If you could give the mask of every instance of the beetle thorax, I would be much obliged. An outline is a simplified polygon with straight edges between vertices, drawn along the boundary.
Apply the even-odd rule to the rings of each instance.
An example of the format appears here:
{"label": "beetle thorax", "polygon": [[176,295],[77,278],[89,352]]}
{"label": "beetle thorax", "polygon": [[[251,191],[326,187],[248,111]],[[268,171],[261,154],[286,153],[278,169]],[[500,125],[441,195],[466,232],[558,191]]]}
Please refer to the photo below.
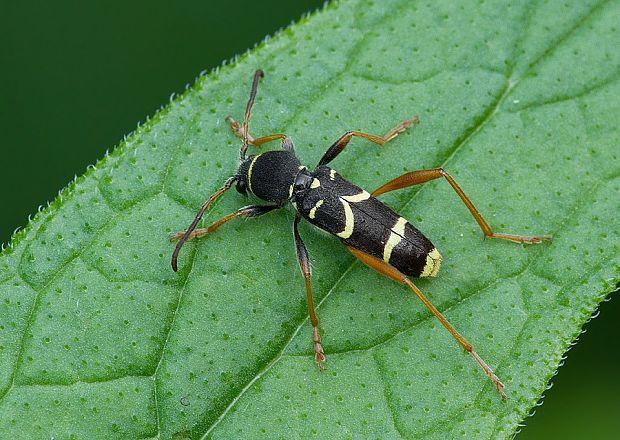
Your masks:
{"label": "beetle thorax", "polygon": [[291,197],[291,189],[300,167],[300,161],[292,152],[284,150],[276,150],[266,152],[249,158],[241,164],[238,173],[238,180],[243,184],[247,185],[247,189],[253,194],[261,199],[278,203],[284,203]]}

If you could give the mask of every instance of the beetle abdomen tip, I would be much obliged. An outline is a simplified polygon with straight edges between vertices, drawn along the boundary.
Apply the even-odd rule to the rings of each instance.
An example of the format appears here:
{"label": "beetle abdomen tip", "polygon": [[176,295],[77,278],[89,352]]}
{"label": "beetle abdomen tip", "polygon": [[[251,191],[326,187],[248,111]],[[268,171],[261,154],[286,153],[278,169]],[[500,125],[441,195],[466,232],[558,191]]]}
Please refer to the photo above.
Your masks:
{"label": "beetle abdomen tip", "polygon": [[438,273],[441,265],[442,259],[441,255],[436,248],[433,248],[427,255],[426,259],[426,263],[420,277],[435,277]]}

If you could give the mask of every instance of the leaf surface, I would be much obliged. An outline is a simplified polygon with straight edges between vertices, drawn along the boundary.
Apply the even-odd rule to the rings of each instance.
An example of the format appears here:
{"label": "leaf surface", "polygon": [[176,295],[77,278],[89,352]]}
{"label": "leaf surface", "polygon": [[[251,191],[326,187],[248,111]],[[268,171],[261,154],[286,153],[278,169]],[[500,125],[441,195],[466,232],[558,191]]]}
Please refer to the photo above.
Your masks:
{"label": "leaf surface", "polygon": [[[307,438],[502,438],[510,437],[541,395],[569,345],[594,310],[620,279],[619,225],[620,177],[618,162],[620,97],[619,2],[465,3],[358,0],[333,4],[281,32],[233,64],[202,78],[67,189],[15,237],[0,259],[0,438],[112,438]],[[228,114],[241,118],[253,72],[257,67],[265,70],[250,127],[254,136],[283,131],[294,138],[300,159],[311,167],[334,140],[351,128],[379,134],[417,113],[422,123],[382,148],[356,139],[333,164],[348,179],[370,190],[405,171],[443,166],[447,168],[498,232],[554,234],[554,242],[530,247],[482,239],[480,230],[444,180],[385,195],[383,199],[428,235],[445,257],[439,278],[416,283],[496,371],[505,384],[509,400],[504,404],[477,365],[409,292],[354,261],[337,240],[301,227],[313,262],[313,280],[328,368],[322,375],[314,364],[305,297],[292,242],[292,212],[282,209],[256,221],[238,221],[182,250],[179,275],[168,266],[172,248],[166,236],[187,226],[202,202],[236,170],[239,144],[223,120]],[[240,194],[230,192],[206,216],[211,221],[247,203]]]}

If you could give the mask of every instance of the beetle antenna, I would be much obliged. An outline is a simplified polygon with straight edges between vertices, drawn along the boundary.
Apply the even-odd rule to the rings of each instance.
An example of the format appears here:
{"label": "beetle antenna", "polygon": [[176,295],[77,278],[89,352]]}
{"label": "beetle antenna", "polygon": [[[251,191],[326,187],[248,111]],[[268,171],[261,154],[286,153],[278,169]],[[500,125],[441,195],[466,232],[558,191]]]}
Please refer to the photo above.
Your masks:
{"label": "beetle antenna", "polygon": [[240,153],[241,160],[245,160],[246,156],[246,152],[248,148],[249,143],[248,138],[248,124],[252,106],[253,106],[257,91],[258,83],[260,78],[264,77],[264,73],[261,69],[257,69],[254,75],[252,86],[249,99],[246,108],[244,116],[244,120],[242,128],[243,136],[243,144],[241,148]]}
{"label": "beetle antenna", "polygon": [[229,189],[237,179],[237,176],[233,176],[226,180],[223,186],[210,196],[204,203],[192,223],[178,242],[172,256],[171,264],[174,271],[177,272],[178,269],[177,262],[178,255],[182,247],[196,227],[199,222],[202,218],[206,210],[210,205],[213,202]]}

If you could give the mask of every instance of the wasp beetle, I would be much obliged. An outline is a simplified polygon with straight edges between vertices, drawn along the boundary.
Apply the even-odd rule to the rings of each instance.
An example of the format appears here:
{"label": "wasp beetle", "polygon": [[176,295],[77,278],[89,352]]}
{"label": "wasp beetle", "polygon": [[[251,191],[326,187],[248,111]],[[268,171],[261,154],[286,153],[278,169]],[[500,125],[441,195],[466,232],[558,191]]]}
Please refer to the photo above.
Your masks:
{"label": "wasp beetle", "polygon": [[[502,383],[492,370],[476,352],[470,343],[456,330],[411,281],[408,277],[435,277],[439,271],[442,257],[431,241],[410,223],[376,198],[380,194],[424,183],[434,179],[445,178],[469,210],[486,237],[530,244],[552,239],[549,235],[529,236],[495,233],[452,177],[441,168],[408,172],[386,183],[370,193],[346,180],[328,165],[347,145],[353,137],[361,137],[381,146],[419,121],[417,117],[402,122],[382,137],[358,131],[350,131],[341,136],[325,153],[313,171],[302,165],[296,155],[292,139],[283,134],[275,134],[254,139],[248,132],[248,124],[259,81],[264,75],[261,70],[256,70],[242,125],[230,117],[226,118],[233,132],[243,141],[240,151],[240,165],[236,173],[225,181],[222,187],[206,200],[188,229],[173,235],[171,240],[178,240],[171,262],[173,270],[177,272],[177,259],[180,249],[186,241],[212,233],[225,223],[237,217],[257,217],[291,203],[296,212],[293,226],[293,232],[299,266],[305,279],[309,315],[313,330],[314,358],[320,369],[324,368],[325,356],[321,344],[311,287],[311,272],[308,252],[299,232],[298,225],[302,218],[319,228],[339,238],[353,255],[379,273],[408,287],[475,360],[494,384],[502,398],[506,398]],[[206,228],[196,228],[209,205],[234,185],[241,194],[249,193],[269,203],[262,205],[249,205],[223,217]],[[249,145],[258,146],[276,140],[281,140],[281,149],[245,157]]]}

